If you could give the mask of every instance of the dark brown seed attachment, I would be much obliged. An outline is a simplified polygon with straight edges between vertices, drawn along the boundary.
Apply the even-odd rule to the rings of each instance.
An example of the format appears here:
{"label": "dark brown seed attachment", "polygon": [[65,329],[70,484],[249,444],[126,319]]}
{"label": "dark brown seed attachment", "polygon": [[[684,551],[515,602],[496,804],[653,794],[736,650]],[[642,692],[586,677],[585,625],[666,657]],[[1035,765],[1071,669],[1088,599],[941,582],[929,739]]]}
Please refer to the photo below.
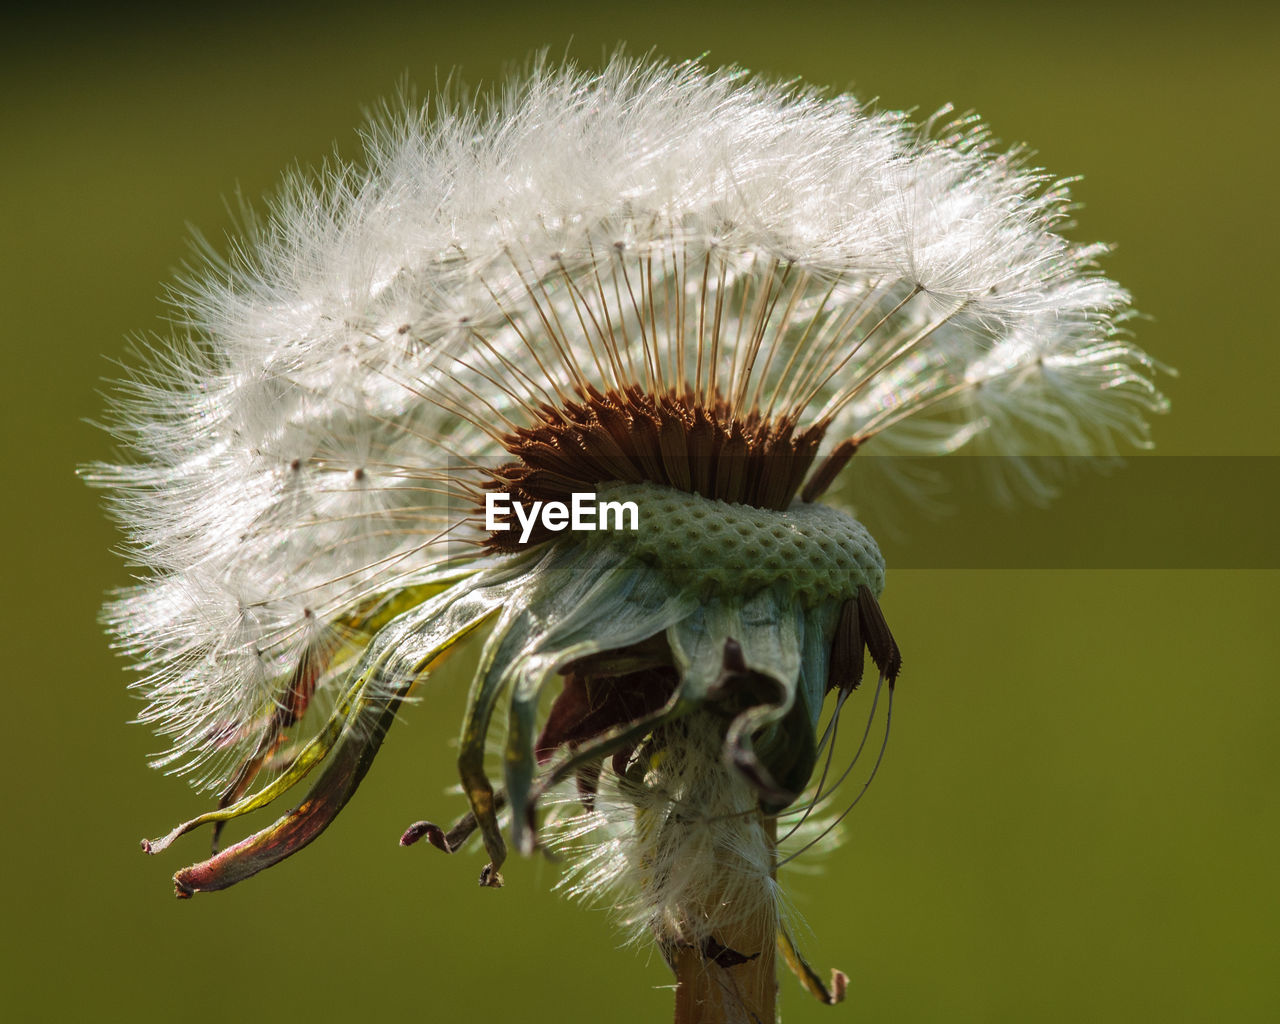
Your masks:
{"label": "dark brown seed attachment", "polygon": [[[574,492],[590,491],[604,482],[654,483],[718,500],[776,510],[786,509],[797,495],[815,459],[827,425],[821,422],[799,430],[790,420],[769,419],[755,409],[741,416],[721,397],[708,402],[691,392],[667,391],[655,396],[636,386],[620,391],[600,392],[592,387],[562,406],[543,405],[538,423],[512,432],[503,439],[506,449],[518,459],[496,469],[485,486],[524,504],[556,501],[568,504]],[[487,542],[492,549],[509,550],[542,542],[553,535],[539,525],[521,546],[517,529],[492,533]]]}

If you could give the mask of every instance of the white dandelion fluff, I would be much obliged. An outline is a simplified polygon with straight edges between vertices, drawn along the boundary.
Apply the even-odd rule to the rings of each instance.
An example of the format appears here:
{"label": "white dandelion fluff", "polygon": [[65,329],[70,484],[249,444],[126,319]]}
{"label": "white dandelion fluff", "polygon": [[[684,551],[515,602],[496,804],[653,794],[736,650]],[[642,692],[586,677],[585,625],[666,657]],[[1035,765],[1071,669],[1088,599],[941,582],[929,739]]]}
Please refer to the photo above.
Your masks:
{"label": "white dandelion fluff", "polygon": [[[169,743],[155,763],[219,794],[219,807],[149,846],[157,852],[186,830],[261,806],[317,770],[310,797],[271,827],[176,875],[180,894],[225,887],[292,853],[320,833],[358,786],[408,689],[464,634],[486,633],[461,740],[459,770],[472,812],[449,831],[424,823],[409,832],[450,851],[478,830],[490,859],[482,881],[500,885],[504,816],[520,850],[539,844],[538,799],[562,782],[577,780],[579,814],[552,810],[557,844],[587,846],[575,877],[588,889],[626,888],[621,915],[653,935],[672,962],[687,950],[724,969],[762,952],[733,945],[779,929],[774,832],[809,817],[811,776],[832,745],[818,727],[829,691],[841,705],[860,679],[865,648],[890,688],[901,661],[878,606],[885,570],[874,541],[853,518],[817,501],[858,448],[937,455],[971,445],[1006,454],[1102,454],[1147,441],[1146,416],[1163,408],[1150,359],[1122,333],[1130,297],[1096,268],[1105,247],[1072,243],[1059,232],[1071,206],[1067,186],[995,147],[976,119],[925,122],[743,74],[617,58],[599,73],[537,64],[487,104],[392,112],[367,129],[365,161],[291,179],[226,260],[212,258],[177,289],[180,331],[151,348],[115,399],[115,429],[129,456],[89,469],[125,530],[141,581],[109,602],[104,615],[120,649],[137,665],[148,720]],[[560,531],[545,518],[525,536],[485,517],[488,494],[546,508],[586,491],[639,510],[640,530]],[[499,788],[491,784],[483,753],[494,715],[507,719]],[[788,937],[782,950],[806,973]]]}

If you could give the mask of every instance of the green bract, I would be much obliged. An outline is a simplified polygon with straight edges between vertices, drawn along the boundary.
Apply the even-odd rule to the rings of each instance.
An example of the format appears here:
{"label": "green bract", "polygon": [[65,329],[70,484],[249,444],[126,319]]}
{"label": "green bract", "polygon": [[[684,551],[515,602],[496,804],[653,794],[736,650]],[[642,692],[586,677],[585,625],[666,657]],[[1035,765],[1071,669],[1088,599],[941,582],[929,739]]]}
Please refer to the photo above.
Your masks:
{"label": "green bract", "polygon": [[[722,502],[650,484],[602,486],[600,499],[637,502],[640,528],[564,535],[467,576],[384,624],[348,675],[347,687],[328,725],[282,777],[251,797],[186,823],[150,847],[156,852],[197,824],[226,821],[263,805],[300,780],[333,749],[341,750],[302,806],[259,834],[176,876],[180,893],[222,888],[282,859],[309,842],[345,803],[412,684],[459,638],[483,623],[490,627],[470,694],[461,737],[459,769],[473,813],[440,844],[450,849],[478,827],[491,860],[481,880],[497,885],[506,847],[497,822],[501,803],[509,804],[513,839],[525,851],[534,846],[533,810],[540,793],[611,753],[634,747],[657,727],[711,703],[725,715],[725,758],[755,784],[765,808],[782,809],[805,788],[816,761],[815,729],[829,682],[829,658],[841,609],[865,587],[878,597],[884,585],[884,564],[874,540],[856,520],[830,507],[799,503],[781,513]],[[593,737],[540,771],[535,751],[538,711],[547,684],[577,661],[618,651],[610,672],[620,675],[665,660],[675,668],[679,684],[658,710]],[[496,796],[484,767],[485,744],[495,713],[504,697],[509,709],[502,796]],[[664,642],[657,655],[628,650],[656,638]],[[403,604],[406,591],[387,601]]]}

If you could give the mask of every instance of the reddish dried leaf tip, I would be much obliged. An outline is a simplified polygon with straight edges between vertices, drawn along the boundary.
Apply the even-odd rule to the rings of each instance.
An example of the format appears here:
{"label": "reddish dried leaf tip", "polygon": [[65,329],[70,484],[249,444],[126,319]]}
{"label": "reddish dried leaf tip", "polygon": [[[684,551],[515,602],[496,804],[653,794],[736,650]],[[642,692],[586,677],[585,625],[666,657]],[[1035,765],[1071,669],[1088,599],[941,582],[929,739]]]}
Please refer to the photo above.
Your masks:
{"label": "reddish dried leaf tip", "polygon": [[155,854],[151,841],[145,838],[141,840],[141,848],[144,853],[149,854]]}
{"label": "reddish dried leaf tip", "polygon": [[419,821],[409,826],[401,836],[399,842],[402,847],[407,847],[413,845],[424,838],[433,846],[447,853],[452,853],[453,849],[448,840],[443,830],[433,822],[425,821]]}
{"label": "reddish dried leaf tip", "polygon": [[847,975],[843,972],[837,969],[833,969],[830,989],[827,1000],[827,1005],[835,1005],[843,1001],[846,995],[848,979]]}

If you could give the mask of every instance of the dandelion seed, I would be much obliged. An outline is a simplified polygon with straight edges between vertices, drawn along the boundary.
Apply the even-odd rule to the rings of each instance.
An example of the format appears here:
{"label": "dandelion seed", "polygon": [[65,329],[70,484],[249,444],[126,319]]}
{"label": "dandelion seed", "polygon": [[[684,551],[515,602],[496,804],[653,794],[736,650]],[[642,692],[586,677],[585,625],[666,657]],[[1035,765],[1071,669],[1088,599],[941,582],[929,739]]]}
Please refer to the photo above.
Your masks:
{"label": "dandelion seed", "polygon": [[[485,638],[460,737],[459,776],[471,810],[449,829],[421,821],[403,835],[453,853],[477,833],[488,857],[480,882],[498,887],[508,842],[523,853],[550,845],[570,854],[566,888],[609,901],[633,936],[650,936],[680,974],[685,1017],[702,1001],[772,1020],[774,943],[805,986],[827,1002],[843,997],[842,975],[828,988],[798,953],[784,920],[776,871],[831,824],[822,814],[847,768],[833,757],[837,728],[869,653],[880,678],[858,749],[871,776],[880,763],[901,655],[880,606],[885,568],[875,541],[853,517],[819,500],[857,450],[939,454],[978,444],[1006,454],[1111,452],[1119,442],[1147,444],[1146,416],[1163,408],[1149,358],[1121,334],[1129,296],[1095,268],[1103,247],[1071,243],[1055,232],[1070,204],[1066,187],[995,148],[976,120],[925,123],[727,71],[615,59],[599,74],[537,64],[489,105],[391,113],[367,131],[367,163],[289,181],[251,240],[182,285],[184,333],[156,344],[116,399],[116,429],[132,459],[90,469],[125,529],[144,579],[109,602],[104,616],[149,703],[142,715],[170,744],[154,763],[217,795],[217,807],[146,845],[154,853],[203,823],[217,828],[314,777],[306,798],[274,824],[175,875],[179,896],[229,887],[315,840],[355,791],[412,687],[464,636]],[[639,529],[568,530],[554,517],[584,491],[638,513]],[[486,496],[498,491],[516,512],[542,510],[519,530],[487,528]],[[485,759],[490,734],[503,737],[499,769]]]}

